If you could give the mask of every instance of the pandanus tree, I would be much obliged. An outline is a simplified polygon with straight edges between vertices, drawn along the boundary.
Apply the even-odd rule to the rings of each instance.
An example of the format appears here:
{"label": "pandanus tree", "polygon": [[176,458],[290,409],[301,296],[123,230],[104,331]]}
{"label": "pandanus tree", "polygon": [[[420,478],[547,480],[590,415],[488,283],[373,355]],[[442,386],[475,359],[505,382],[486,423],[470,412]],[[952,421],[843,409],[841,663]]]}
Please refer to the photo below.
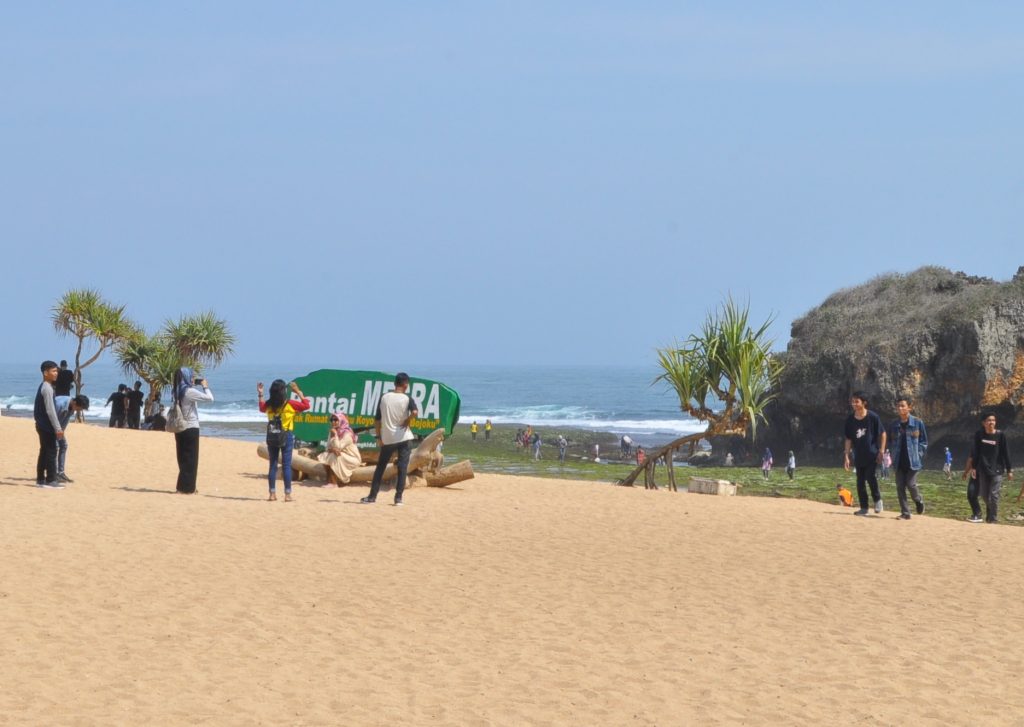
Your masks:
{"label": "pandanus tree", "polygon": [[157,334],[150,336],[140,331],[120,342],[116,349],[117,359],[123,371],[129,375],[136,375],[149,386],[149,396],[152,400],[162,389],[172,383],[175,371],[182,366],[198,369],[222,363],[233,351],[235,339],[226,322],[218,318],[210,311],[191,316],[183,316],[176,321],[168,320]]}
{"label": "pandanus tree", "polygon": [[[82,370],[95,362],[105,350],[136,334],[137,326],[125,315],[125,306],[117,306],[103,299],[99,292],[91,289],[74,289],[66,292],[51,309],[51,316],[54,327],[59,334],[77,339],[74,370],[76,394],[84,393]],[[95,346],[95,351],[86,351],[88,341]]]}
{"label": "pandanus tree", "polygon": [[[622,485],[632,485],[641,472],[645,472],[645,485],[653,487],[653,465],[663,455],[670,464],[672,453],[686,444],[693,448],[700,439],[720,435],[745,435],[749,429],[753,434],[769,403],[774,399],[782,364],[772,353],[773,340],[768,337],[768,330],[774,318],[770,317],[754,329],[750,323],[749,304],[740,306],[730,297],[707,317],[699,333],[692,334],[681,344],[658,350],[658,363],[663,372],[654,381],[668,384],[678,397],[681,411],[708,425],[705,431],[680,438],[652,453],[622,481]],[[670,469],[670,485],[675,483]]]}

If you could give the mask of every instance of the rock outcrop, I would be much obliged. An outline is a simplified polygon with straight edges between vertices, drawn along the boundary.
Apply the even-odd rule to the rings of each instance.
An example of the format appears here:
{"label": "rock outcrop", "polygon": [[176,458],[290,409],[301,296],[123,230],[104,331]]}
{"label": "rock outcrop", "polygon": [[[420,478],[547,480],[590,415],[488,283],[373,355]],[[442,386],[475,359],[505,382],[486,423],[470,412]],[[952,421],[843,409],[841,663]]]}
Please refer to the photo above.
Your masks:
{"label": "rock outcrop", "polygon": [[[777,459],[792,448],[802,463],[838,464],[843,447],[842,422],[848,412],[849,395],[861,389],[870,397],[870,408],[878,412],[886,424],[895,417],[894,401],[900,393],[912,397],[915,412],[925,420],[932,443],[925,466],[936,467],[945,445],[951,447],[957,464],[962,466],[981,410],[993,410],[1011,441],[1011,454],[1024,463],[1024,425],[1014,426],[1024,403],[1024,265],[1008,283],[927,266],[907,275],[891,274],[880,276],[861,286],[839,291],[792,324],[791,340],[783,356],[786,366],[781,380],[778,401],[770,408],[768,426],[759,427],[757,445],[745,442],[748,457],[771,445]],[[739,442],[720,444],[735,451]]]}

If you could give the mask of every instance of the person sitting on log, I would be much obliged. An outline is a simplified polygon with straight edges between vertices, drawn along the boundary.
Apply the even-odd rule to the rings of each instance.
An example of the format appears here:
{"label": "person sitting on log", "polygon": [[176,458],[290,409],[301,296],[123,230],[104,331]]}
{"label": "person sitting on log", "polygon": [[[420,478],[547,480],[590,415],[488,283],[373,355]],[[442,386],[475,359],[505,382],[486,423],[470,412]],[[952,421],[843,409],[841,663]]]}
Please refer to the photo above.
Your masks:
{"label": "person sitting on log", "polygon": [[336,486],[349,483],[353,470],[362,465],[361,456],[356,441],[356,435],[344,413],[331,414],[329,418],[330,426],[326,451],[320,454],[317,459],[327,465],[328,486]]}

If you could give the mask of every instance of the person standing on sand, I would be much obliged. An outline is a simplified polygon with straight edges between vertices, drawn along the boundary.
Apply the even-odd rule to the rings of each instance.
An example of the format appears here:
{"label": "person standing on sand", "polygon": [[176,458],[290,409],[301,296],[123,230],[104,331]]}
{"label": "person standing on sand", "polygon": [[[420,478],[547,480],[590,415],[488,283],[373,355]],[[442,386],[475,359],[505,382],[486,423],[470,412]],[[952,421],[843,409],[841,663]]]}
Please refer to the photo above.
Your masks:
{"label": "person standing on sand", "polygon": [[486,419],[484,427],[485,440],[489,440],[491,435],[492,428],[492,424],[490,419]]}
{"label": "person standing on sand", "polygon": [[378,404],[375,419],[375,435],[380,449],[369,495],[361,499],[361,503],[370,504],[375,502],[380,488],[385,470],[392,456],[396,454],[396,467],[397,473],[394,505],[401,506],[406,482],[411,443],[414,437],[409,424],[419,414],[416,405],[406,392],[409,386],[409,376],[403,372],[396,374],[394,382],[394,390],[383,395]]}
{"label": "person standing on sand", "polygon": [[996,414],[984,411],[981,418],[982,428],[975,433],[971,453],[967,460],[963,478],[974,477],[978,483],[978,495],[986,503],[986,523],[996,523],[998,519],[998,508],[1003,475],[1012,480],[1013,474],[1005,433],[997,428]]}
{"label": "person standing on sand", "polygon": [[141,412],[145,397],[142,391],[142,382],[137,380],[134,384],[134,388],[126,392],[126,418],[128,428],[139,430],[141,423]]}
{"label": "person standing on sand", "polygon": [[887,441],[891,444],[893,454],[893,465],[901,513],[900,518],[906,520],[911,518],[906,492],[908,488],[915,505],[917,514],[924,514],[925,506],[916,482],[917,475],[922,468],[922,459],[927,449],[928,441],[926,428],[922,420],[911,414],[911,403],[908,397],[902,396],[896,400],[896,407],[899,418],[890,424],[887,434]]}
{"label": "person standing on sand", "polygon": [[876,466],[880,462],[886,443],[886,435],[878,415],[867,409],[868,401],[866,394],[861,391],[855,391],[850,398],[852,412],[847,418],[844,425],[845,446],[844,451],[844,469],[850,472],[852,467],[856,471],[857,487],[860,508],[854,515],[864,516],[868,514],[868,493],[867,486],[870,485],[875,512],[880,514],[883,510],[883,503],[876,474]]}
{"label": "person standing on sand", "polygon": [[60,395],[55,397],[54,401],[61,429],[65,432],[64,436],[56,440],[58,449],[57,464],[57,479],[65,484],[74,482],[66,473],[65,469],[68,444],[66,432],[72,414],[89,409],[90,401],[86,395],[78,395],[74,397]]}
{"label": "person standing on sand", "polygon": [[197,406],[199,402],[213,402],[214,398],[206,380],[196,376],[190,367],[181,367],[175,372],[172,388],[172,405],[177,404],[180,408],[185,428],[175,434],[176,455],[179,471],[175,490],[180,494],[194,494],[197,490],[200,426]]}
{"label": "person standing on sand", "polygon": [[53,390],[53,384],[57,378],[59,370],[55,361],[47,360],[40,365],[43,380],[37,391],[34,406],[34,421],[40,445],[37,461],[36,480],[37,486],[50,489],[63,489],[64,485],[59,480],[57,474],[57,441],[65,435],[58,419]]}
{"label": "person standing on sand", "polygon": [[269,492],[268,501],[276,501],[276,484],[279,456],[285,487],[285,502],[292,502],[292,457],[294,445],[294,419],[296,413],[307,411],[310,407],[310,400],[305,397],[294,380],[290,385],[291,391],[298,396],[299,400],[289,399],[288,392],[289,384],[280,378],[272,382],[268,401],[264,402],[264,386],[262,382],[257,382],[258,404],[260,412],[267,414],[268,420],[280,419],[281,429],[285,434],[284,446],[268,443],[269,467],[268,476]]}
{"label": "person standing on sand", "polygon": [[68,365],[66,360],[61,360],[60,367],[54,387],[54,396],[70,396],[71,389],[74,383],[74,373],[68,369]]}
{"label": "person standing on sand", "polygon": [[124,384],[119,384],[118,389],[109,396],[106,404],[111,406],[108,426],[111,428],[124,428],[126,416],[127,398],[127,386]]}

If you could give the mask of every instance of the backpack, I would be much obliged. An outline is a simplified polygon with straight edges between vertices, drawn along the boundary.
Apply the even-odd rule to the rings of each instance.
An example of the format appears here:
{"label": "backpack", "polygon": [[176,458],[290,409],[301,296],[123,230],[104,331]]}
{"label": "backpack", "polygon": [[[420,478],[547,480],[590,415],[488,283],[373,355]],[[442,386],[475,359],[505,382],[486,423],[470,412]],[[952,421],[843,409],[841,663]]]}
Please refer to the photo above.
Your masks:
{"label": "backpack", "polygon": [[287,401],[277,413],[277,414],[268,421],[266,433],[266,442],[269,447],[285,448],[287,441],[287,433],[284,429],[281,416],[283,409],[287,404]]}

